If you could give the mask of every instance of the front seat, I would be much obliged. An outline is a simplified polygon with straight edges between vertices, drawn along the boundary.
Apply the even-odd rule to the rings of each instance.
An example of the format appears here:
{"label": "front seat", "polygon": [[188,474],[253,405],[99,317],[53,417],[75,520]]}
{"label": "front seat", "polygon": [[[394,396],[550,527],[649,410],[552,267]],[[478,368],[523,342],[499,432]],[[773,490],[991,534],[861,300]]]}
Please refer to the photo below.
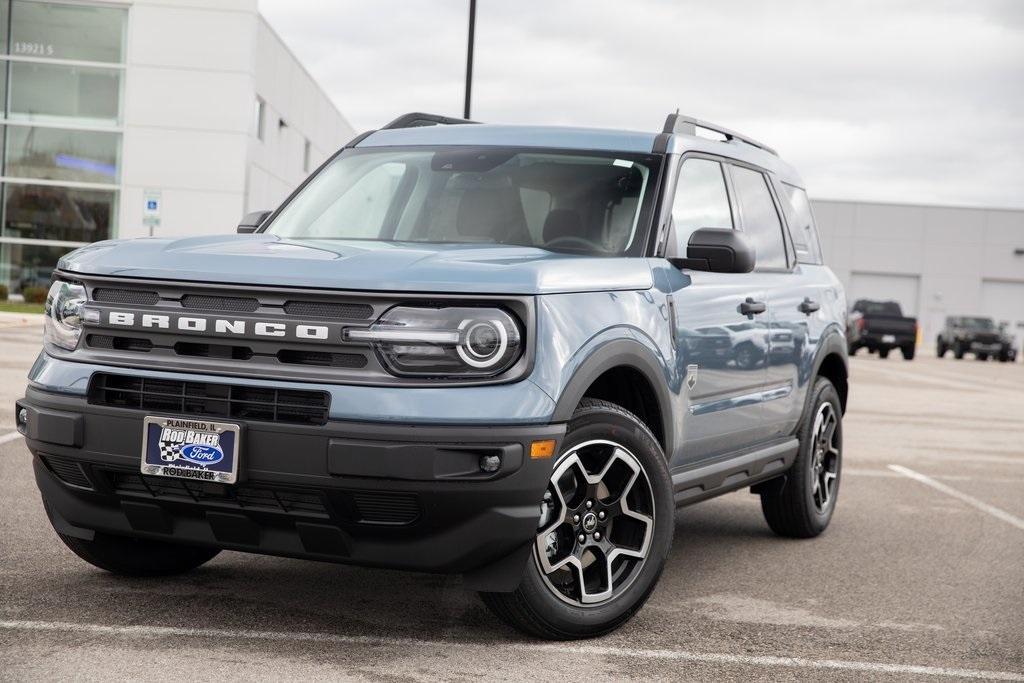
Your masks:
{"label": "front seat", "polygon": [[465,190],[461,197],[456,218],[456,231],[459,236],[477,240],[509,244],[531,245],[532,241],[525,227],[525,220],[521,204],[515,195],[510,196],[508,192],[514,192],[513,188],[474,188]]}

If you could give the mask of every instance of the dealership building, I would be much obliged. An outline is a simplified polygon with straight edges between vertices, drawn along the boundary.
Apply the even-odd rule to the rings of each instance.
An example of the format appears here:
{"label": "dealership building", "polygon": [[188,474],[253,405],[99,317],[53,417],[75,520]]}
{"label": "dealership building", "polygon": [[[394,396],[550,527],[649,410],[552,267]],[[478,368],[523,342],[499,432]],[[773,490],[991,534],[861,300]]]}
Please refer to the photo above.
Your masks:
{"label": "dealership building", "polygon": [[[0,281],[16,293],[26,285],[46,285],[58,256],[83,244],[112,237],[229,233],[245,211],[275,207],[314,167],[354,135],[354,130],[259,14],[256,0],[138,0],[122,2],[0,0],[0,88],[3,173],[0,182]],[[1006,323],[1021,343],[1024,337],[1024,211],[832,201],[814,202],[826,259],[847,287],[849,301],[864,298],[899,301],[906,314],[919,317],[924,341],[932,341],[946,315],[987,315]]]}
{"label": "dealership building", "polygon": [[4,103],[0,127],[3,171],[0,183],[0,283],[19,293],[26,285],[47,285],[57,257],[83,244],[113,237],[208,234],[231,231],[245,210],[274,206],[316,166],[354,135],[350,125],[258,13],[256,0],[143,0],[95,3],[71,1],[0,0],[0,102]]}
{"label": "dealership building", "polygon": [[1007,325],[1007,330],[1016,337],[1018,350],[1024,342],[1024,210],[1012,210],[820,200],[812,202],[826,261],[844,283],[850,304],[859,298],[899,301],[906,315],[918,317],[923,342],[931,345],[948,316],[987,316]]}

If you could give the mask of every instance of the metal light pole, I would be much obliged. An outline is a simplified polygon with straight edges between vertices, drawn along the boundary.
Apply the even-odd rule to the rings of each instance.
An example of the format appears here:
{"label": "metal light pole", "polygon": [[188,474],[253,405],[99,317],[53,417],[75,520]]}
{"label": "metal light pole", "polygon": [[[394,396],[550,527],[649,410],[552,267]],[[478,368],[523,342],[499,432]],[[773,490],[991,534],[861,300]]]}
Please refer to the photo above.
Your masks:
{"label": "metal light pole", "polygon": [[474,42],[475,26],[476,0],[469,0],[469,20],[468,41],[467,58],[464,109],[464,118],[469,119],[471,115],[471,96]]}

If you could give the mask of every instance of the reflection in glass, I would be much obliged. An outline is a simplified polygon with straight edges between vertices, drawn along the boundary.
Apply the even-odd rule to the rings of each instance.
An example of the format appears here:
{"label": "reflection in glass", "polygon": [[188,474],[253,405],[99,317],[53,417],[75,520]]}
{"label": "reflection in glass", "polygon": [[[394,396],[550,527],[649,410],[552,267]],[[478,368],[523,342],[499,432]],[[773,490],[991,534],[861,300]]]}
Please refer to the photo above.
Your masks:
{"label": "reflection in glass", "polygon": [[106,239],[113,233],[113,225],[116,203],[116,192],[8,183],[4,189],[5,216],[2,237],[88,242]]}
{"label": "reflection in glass", "polygon": [[116,124],[119,120],[121,71],[117,69],[23,62],[10,62],[10,97],[9,118],[17,120],[50,121],[65,121],[73,118],[76,123],[99,124]]}
{"label": "reflection in glass", "polygon": [[119,177],[119,134],[106,132],[69,130],[15,126],[8,126],[6,138],[6,157],[5,174],[10,177],[20,177],[70,181],[116,184]]}
{"label": "reflection in glass", "polygon": [[62,246],[48,246],[33,244],[0,243],[0,283],[8,284],[12,293],[19,293],[27,286],[48,287],[52,273],[60,257],[74,250],[76,247]]}
{"label": "reflection in glass", "polygon": [[17,56],[117,63],[123,61],[124,26],[127,10],[120,8],[71,4],[30,2],[16,0],[12,3],[10,53]]}

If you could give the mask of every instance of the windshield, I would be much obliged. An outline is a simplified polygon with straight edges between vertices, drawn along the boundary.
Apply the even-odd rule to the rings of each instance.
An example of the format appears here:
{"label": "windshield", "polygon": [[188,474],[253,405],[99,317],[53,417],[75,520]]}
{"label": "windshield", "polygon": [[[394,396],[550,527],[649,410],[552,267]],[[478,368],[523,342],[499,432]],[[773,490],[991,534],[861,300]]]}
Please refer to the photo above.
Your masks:
{"label": "windshield", "polygon": [[983,330],[994,330],[995,326],[993,320],[989,318],[975,317],[965,317],[960,319],[960,326],[965,328]]}
{"label": "windshield", "polygon": [[492,147],[397,148],[346,149],[303,188],[275,218],[266,232],[288,238],[391,241],[395,242],[474,243],[532,246],[558,251],[596,255],[642,255],[661,160],[658,156]]}

